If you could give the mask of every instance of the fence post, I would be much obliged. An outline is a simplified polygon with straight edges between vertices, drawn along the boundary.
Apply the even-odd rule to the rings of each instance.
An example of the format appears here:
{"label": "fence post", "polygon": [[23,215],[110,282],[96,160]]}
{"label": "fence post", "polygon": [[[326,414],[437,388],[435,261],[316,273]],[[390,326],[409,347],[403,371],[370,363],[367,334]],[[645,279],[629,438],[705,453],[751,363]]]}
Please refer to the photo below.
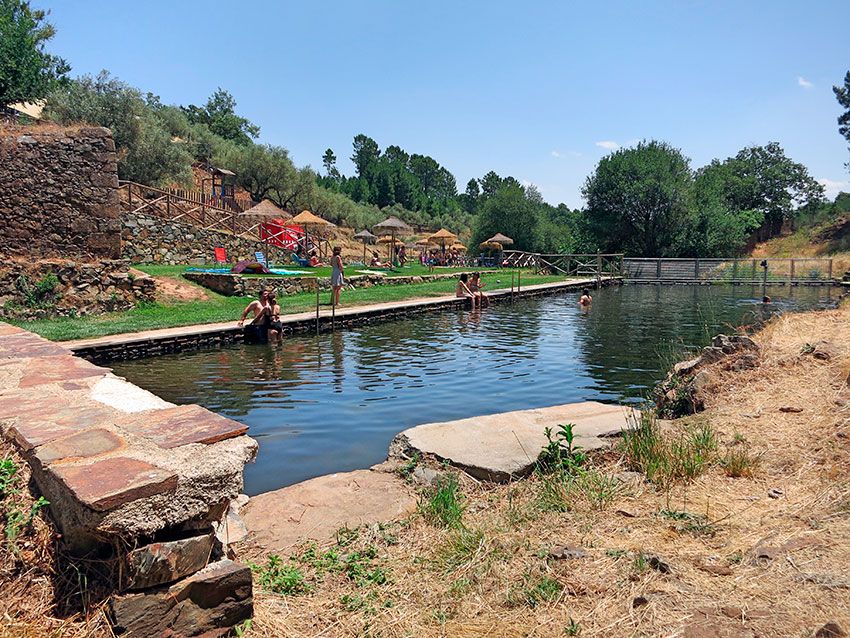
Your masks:
{"label": "fence post", "polygon": [[166,194],[166,200],[167,216],[170,220],[171,216],[171,198],[170,194]]}
{"label": "fence post", "polygon": [[128,203],[129,209],[131,212],[133,208],[132,199],[132,186],[129,182],[127,185],[128,199]]}
{"label": "fence post", "polygon": [[795,278],[795,259],[792,258],[790,261],[790,271],[789,284],[793,282]]}
{"label": "fence post", "polygon": [[735,259],[733,262],[733,267],[732,280],[733,282],[737,282],[737,278],[738,264],[739,260]]}
{"label": "fence post", "polygon": [[661,263],[662,263],[660,258],[657,258],[656,265],[656,278],[659,282],[661,279]]}
{"label": "fence post", "polygon": [[319,292],[319,281],[318,277],[315,278],[316,290],[316,333],[318,337],[320,330],[319,307],[320,303]]}
{"label": "fence post", "polygon": [[695,258],[694,263],[694,276],[695,280],[699,281],[699,264],[700,260],[697,258]]}
{"label": "fence post", "polygon": [[828,264],[828,280],[832,282],[833,276],[833,259],[829,259]]}
{"label": "fence post", "polygon": [[753,258],[752,263],[752,279],[753,281],[757,281],[757,260]]}
{"label": "fence post", "polygon": [[597,277],[596,288],[599,289],[601,288],[601,280],[602,264],[600,251],[597,251],[596,260],[596,273]]}

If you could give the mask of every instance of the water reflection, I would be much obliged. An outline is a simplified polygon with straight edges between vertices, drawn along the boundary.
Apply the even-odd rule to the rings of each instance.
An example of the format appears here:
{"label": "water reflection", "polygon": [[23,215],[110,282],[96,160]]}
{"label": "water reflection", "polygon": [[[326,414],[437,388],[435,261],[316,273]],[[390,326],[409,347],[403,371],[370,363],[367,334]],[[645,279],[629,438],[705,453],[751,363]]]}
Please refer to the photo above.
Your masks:
{"label": "water reflection", "polygon": [[580,309],[577,294],[519,301],[478,311],[449,311],[316,336],[293,337],[273,346],[242,346],[171,355],[114,365],[117,373],[175,403],[195,402],[248,424],[261,446],[257,463],[246,470],[246,488],[252,494],[326,473],[364,467],[384,459],[388,442],[399,430],[421,423],[584,400],[636,401],[664,374],[671,353],[707,342],[711,335],[730,326],[757,323],[776,311],[818,306],[831,298],[827,288],[787,288],[770,291],[774,304],[761,305],[761,287],[663,287],[638,285],[597,291],[590,311]]}

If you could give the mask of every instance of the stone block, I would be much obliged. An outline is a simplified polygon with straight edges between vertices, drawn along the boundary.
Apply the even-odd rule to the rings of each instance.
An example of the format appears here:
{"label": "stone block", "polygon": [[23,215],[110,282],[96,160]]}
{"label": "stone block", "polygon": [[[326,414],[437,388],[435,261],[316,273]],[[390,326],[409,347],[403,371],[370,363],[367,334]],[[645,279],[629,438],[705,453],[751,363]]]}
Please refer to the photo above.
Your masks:
{"label": "stone block", "polygon": [[11,396],[0,399],[0,418],[15,417],[6,433],[26,452],[60,438],[71,436],[87,429],[102,425],[113,418],[114,412],[105,407],[94,404],[76,405],[52,401],[34,402],[19,396]]}
{"label": "stone block", "polygon": [[187,405],[142,413],[138,418],[122,424],[127,431],[146,438],[163,448],[168,449],[194,443],[209,444],[247,434],[248,426],[213,413],[197,405]]}
{"label": "stone block", "polygon": [[210,565],[201,571],[170,586],[146,592],[113,596],[110,605],[116,633],[124,638],[148,638],[154,636],[170,636],[174,638],[201,636],[206,633],[231,627],[252,616],[253,608],[251,573],[248,567],[226,559]]}
{"label": "stone block", "polygon": [[87,465],[57,465],[49,466],[47,472],[60,480],[79,502],[96,511],[106,511],[136,500],[162,493],[177,490],[177,474],[155,466],[147,462],[125,457],[103,459]]}
{"label": "stone block", "polygon": [[44,466],[56,462],[87,458],[96,456],[121,449],[126,443],[113,432],[100,428],[95,428],[52,441],[38,448],[35,453],[36,459]]}
{"label": "stone block", "polygon": [[105,375],[109,370],[93,365],[84,360],[66,354],[62,356],[46,356],[35,359],[26,367],[23,374],[18,383],[18,387],[23,389],[45,384]]}
{"label": "stone block", "polygon": [[212,533],[172,541],[152,543],[129,552],[126,558],[125,583],[126,588],[132,590],[146,589],[165,584],[174,582],[203,569],[208,563],[212,550],[214,538]]}

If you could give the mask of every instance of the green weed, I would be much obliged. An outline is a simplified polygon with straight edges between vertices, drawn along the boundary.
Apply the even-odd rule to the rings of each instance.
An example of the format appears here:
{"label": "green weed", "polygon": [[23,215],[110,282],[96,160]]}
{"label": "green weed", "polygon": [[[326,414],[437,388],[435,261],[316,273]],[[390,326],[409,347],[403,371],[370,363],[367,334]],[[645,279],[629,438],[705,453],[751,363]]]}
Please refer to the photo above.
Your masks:
{"label": "green weed", "polygon": [[552,602],[558,599],[564,587],[560,582],[546,575],[534,576],[528,572],[523,576],[523,581],[510,589],[507,596],[507,603],[512,606],[526,605],[533,608],[544,602]]}
{"label": "green weed", "polygon": [[446,571],[454,570],[473,561],[477,555],[481,554],[485,548],[485,534],[479,530],[471,530],[464,527],[452,533],[446,544],[438,553],[440,559]]}
{"label": "green weed", "polygon": [[578,622],[571,618],[569,618],[569,621],[564,630],[564,634],[568,636],[576,636],[580,635],[581,631],[581,626]]}
{"label": "green weed", "polygon": [[450,528],[461,528],[464,508],[463,500],[456,474],[450,473],[438,478],[435,486],[426,492],[420,500],[419,505],[419,511],[428,522],[438,526]]}
{"label": "green weed", "polygon": [[49,505],[48,501],[41,495],[27,507],[21,498],[22,494],[20,469],[13,459],[5,456],[0,462],[0,502],[2,502],[2,517],[4,521],[4,532],[6,545],[13,553],[17,552],[16,541],[30,526],[40,511]]}
{"label": "green weed", "polygon": [[554,434],[552,429],[547,427],[543,430],[548,442],[539,455],[537,461],[537,470],[542,473],[548,473],[557,471],[573,473],[585,463],[587,456],[580,446],[575,443],[575,436],[574,432],[575,424],[571,423],[559,424]]}
{"label": "green weed", "polygon": [[273,593],[284,595],[295,595],[306,593],[311,588],[305,581],[304,574],[295,566],[283,561],[279,555],[269,554],[264,565],[250,564],[252,571],[256,574],[259,585],[264,589]]}
{"label": "green weed", "polygon": [[421,456],[417,451],[413,456],[404,463],[398,470],[399,475],[406,480],[410,479],[414,471],[421,461]]}

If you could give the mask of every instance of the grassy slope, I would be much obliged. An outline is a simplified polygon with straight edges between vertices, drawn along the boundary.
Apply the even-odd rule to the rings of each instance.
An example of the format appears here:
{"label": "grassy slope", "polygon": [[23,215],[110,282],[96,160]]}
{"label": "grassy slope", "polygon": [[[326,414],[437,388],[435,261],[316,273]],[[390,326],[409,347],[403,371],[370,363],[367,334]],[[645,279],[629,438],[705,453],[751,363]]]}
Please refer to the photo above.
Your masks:
{"label": "grassy slope", "polygon": [[818,232],[830,225],[829,223],[818,226],[801,229],[789,235],[778,237],[756,245],[752,253],[753,257],[761,258],[768,257],[820,257],[833,259],[833,271],[835,276],[840,277],[846,271],[850,270],[850,250],[846,249],[850,241],[850,237],[843,237],[831,242],[823,242],[816,239]]}
{"label": "grassy slope", "polygon": [[[49,339],[60,341],[161,328],[230,321],[237,321],[248,300],[241,297],[226,297],[207,291],[209,299],[196,301],[172,301],[164,300],[154,304],[137,307],[129,311],[77,318],[63,318],[39,320],[17,324]],[[419,284],[390,286],[376,286],[369,288],[344,291],[342,297],[343,306],[352,306],[452,294],[456,285],[453,280]],[[280,298],[283,315],[307,311],[315,308],[315,294],[305,293]],[[535,275],[531,273],[523,273],[522,281],[524,285],[561,281],[561,277]],[[502,275],[485,278],[490,288],[509,286],[510,279]],[[146,267],[142,268],[151,274],[164,276],[173,275],[176,271],[168,269],[177,267]],[[321,293],[321,303],[329,304],[330,293]]]}

